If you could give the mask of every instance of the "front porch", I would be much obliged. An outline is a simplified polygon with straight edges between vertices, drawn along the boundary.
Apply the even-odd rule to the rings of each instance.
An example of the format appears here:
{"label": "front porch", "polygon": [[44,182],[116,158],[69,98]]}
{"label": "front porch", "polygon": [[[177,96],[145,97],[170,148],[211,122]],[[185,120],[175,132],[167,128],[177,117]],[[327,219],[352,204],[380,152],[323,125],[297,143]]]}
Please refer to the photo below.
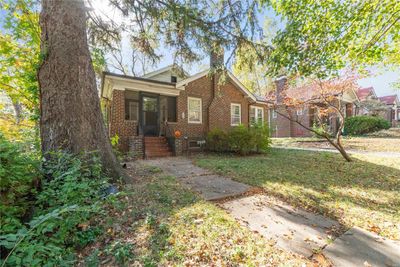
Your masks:
{"label": "front porch", "polygon": [[109,132],[110,138],[118,134],[119,140],[119,146],[121,151],[129,153],[133,158],[142,158],[160,156],[168,156],[178,154],[180,149],[176,149],[173,133],[169,126],[177,123],[177,97],[181,90],[176,88],[174,83],[164,82],[141,78],[122,76],[106,75],[104,80],[105,86],[105,92],[103,92],[103,109]]}

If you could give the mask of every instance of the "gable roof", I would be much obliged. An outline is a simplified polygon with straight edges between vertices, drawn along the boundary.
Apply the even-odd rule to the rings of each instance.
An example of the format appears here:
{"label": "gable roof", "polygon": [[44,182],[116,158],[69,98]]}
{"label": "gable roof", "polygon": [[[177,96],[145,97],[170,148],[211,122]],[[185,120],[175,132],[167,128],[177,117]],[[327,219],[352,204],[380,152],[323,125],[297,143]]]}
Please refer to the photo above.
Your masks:
{"label": "gable roof", "polygon": [[373,87],[368,87],[366,88],[362,88],[358,90],[357,89],[357,93],[356,91],[358,97],[361,101],[367,99],[368,96],[372,95],[376,97],[377,97],[375,91]]}
{"label": "gable roof", "polygon": [[397,96],[398,95],[387,95],[389,96],[378,97],[379,100],[387,105],[393,105],[397,102],[399,102],[399,100]]}
{"label": "gable roof", "polygon": [[[172,72],[176,65],[172,64],[165,67],[148,73],[143,75],[142,78],[150,78],[162,73],[169,71],[171,71]],[[186,78],[190,76],[189,75],[187,72],[183,72],[185,77],[182,78]]]}
{"label": "gable roof", "polygon": [[[265,97],[259,96],[256,95],[252,93],[238,80],[236,76],[234,76],[228,69],[227,72],[228,76],[234,84],[239,90],[251,99],[256,102],[259,102],[263,104],[267,104],[267,101]],[[198,73],[192,76],[177,83],[176,86],[178,88],[183,87],[192,82],[209,74],[210,73],[210,69],[206,70]]]}

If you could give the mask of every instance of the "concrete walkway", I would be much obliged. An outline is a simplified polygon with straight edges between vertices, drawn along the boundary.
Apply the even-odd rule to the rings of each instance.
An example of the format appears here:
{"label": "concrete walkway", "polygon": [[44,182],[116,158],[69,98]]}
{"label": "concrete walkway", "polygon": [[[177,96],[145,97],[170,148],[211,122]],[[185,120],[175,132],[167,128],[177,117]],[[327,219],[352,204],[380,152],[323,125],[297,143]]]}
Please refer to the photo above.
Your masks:
{"label": "concrete walkway", "polygon": [[[333,234],[340,226],[338,222],[317,214],[311,213],[301,209],[292,207],[277,199],[261,194],[240,197],[218,204],[242,224],[250,229],[259,233],[266,238],[273,240],[282,248],[308,257],[312,256],[314,252],[322,252],[336,266],[350,267],[354,266],[383,266],[400,267],[400,241],[385,240],[374,234],[358,228],[352,228],[332,242]],[[157,166],[170,175],[176,176],[183,186],[197,192],[206,200],[217,200],[235,196],[239,196],[250,190],[250,186],[232,180],[228,178],[213,174],[209,171],[195,166],[189,159],[181,157],[174,157],[142,161],[142,164]]]}
{"label": "concrete walkway", "polygon": [[242,183],[236,182],[228,178],[213,174],[206,170],[193,165],[191,161],[186,158],[180,157],[175,157],[173,158],[163,158],[144,161],[144,163],[161,168],[167,174],[177,177],[181,184],[191,190],[199,193],[205,200],[218,200],[233,196],[240,195],[251,189],[251,187]]}
{"label": "concrete walkway", "polygon": [[[395,158],[400,158],[400,152],[375,152],[371,151],[355,150],[348,149],[345,151],[349,154],[358,154],[374,156],[380,157]],[[325,152],[338,153],[340,152],[335,149],[317,148],[313,148],[293,147],[273,146],[271,147],[280,149],[297,150],[311,151],[320,152]]]}

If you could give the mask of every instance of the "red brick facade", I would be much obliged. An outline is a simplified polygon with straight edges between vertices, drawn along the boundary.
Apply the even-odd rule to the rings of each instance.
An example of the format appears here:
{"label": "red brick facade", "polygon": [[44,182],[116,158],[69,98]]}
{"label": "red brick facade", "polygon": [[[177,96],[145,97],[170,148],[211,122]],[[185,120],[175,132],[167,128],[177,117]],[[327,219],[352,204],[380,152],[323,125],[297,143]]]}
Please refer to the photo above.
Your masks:
{"label": "red brick facade", "polygon": [[[166,135],[170,135],[178,129],[184,137],[195,140],[204,139],[208,131],[212,129],[217,128],[228,131],[232,128],[231,123],[231,103],[237,104],[241,104],[241,124],[248,126],[249,118],[249,109],[251,105],[262,107],[264,108],[264,122],[268,123],[268,109],[266,105],[257,103],[253,101],[238,88],[233,82],[228,80],[224,85],[217,85],[212,77],[204,76],[187,84],[177,97],[177,122],[168,122],[169,130]],[[138,122],[125,120],[125,91],[114,89],[112,93],[111,106],[109,122],[109,132],[111,137],[118,133],[121,150],[128,151],[129,143],[129,137],[134,136],[138,134]],[[202,122],[198,124],[188,122],[188,97],[202,98]]]}
{"label": "red brick facade", "polygon": [[111,138],[117,134],[119,138],[120,149],[124,151],[128,151],[129,143],[129,137],[137,135],[137,122],[133,121],[125,120],[125,91],[119,90],[113,90],[112,95],[111,106],[109,122],[109,134]]}
{"label": "red brick facade", "polygon": [[[228,131],[232,128],[231,123],[231,103],[237,104],[241,104],[241,124],[248,126],[249,116],[249,110],[250,102],[238,88],[230,81],[222,85],[217,85],[213,86],[213,79],[209,77],[205,76],[192,82],[190,82],[180,94],[177,99],[177,110],[178,118],[177,123],[168,123],[173,130],[180,130],[184,136],[191,137],[205,137],[208,131],[217,128]],[[187,101],[188,97],[202,98],[202,123],[198,124],[188,123],[188,105]],[[267,116],[267,109],[266,105],[254,104],[256,106],[264,107],[264,119],[266,122]]]}

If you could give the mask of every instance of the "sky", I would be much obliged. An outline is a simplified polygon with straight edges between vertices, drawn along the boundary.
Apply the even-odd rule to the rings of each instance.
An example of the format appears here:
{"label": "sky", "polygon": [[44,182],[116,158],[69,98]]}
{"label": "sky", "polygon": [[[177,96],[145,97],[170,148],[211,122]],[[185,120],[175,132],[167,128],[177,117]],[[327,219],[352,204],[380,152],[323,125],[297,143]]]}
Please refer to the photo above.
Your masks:
{"label": "sky", "polygon": [[[378,96],[390,95],[391,94],[396,94],[400,95],[400,89],[396,89],[390,84],[400,80],[400,69],[389,71],[383,71],[372,67],[371,70],[373,76],[359,80],[359,85],[362,87],[368,87],[373,86]],[[95,12],[102,16],[106,15],[107,17],[112,19],[118,23],[122,22],[122,17],[117,10],[109,7],[108,4],[109,0],[92,0]],[[185,66],[186,71],[191,74],[204,70],[208,65],[209,60],[206,56],[202,61]],[[169,54],[167,49],[161,49],[160,51],[163,55],[163,57],[157,65],[149,69],[149,71],[167,66],[173,63],[173,59],[170,52]],[[131,51],[129,43],[129,38],[125,37],[122,43],[122,53],[125,58],[131,58]],[[3,25],[1,18],[0,20],[0,30],[3,31]],[[274,17],[274,15],[270,10],[266,15]],[[0,9],[0,18],[4,15],[4,11]],[[110,69],[110,71],[115,71],[114,69]]]}
{"label": "sky", "polygon": [[[395,89],[391,84],[400,80],[400,69],[393,71],[383,71],[372,67],[370,70],[372,74],[370,77],[362,79],[358,81],[360,87],[374,87],[377,95],[380,96],[395,94],[400,95],[400,89]],[[108,6],[108,0],[92,0],[95,1],[96,11],[100,15],[105,15],[119,23],[122,22],[122,18],[119,14],[119,12],[113,9]],[[200,62],[185,66],[185,70],[190,74],[194,74],[203,70],[208,66],[209,58],[206,57]],[[163,57],[155,67],[149,69],[149,71],[167,66],[173,64],[173,59],[170,52],[169,54],[167,49],[161,49],[160,51],[163,55]],[[130,58],[131,52],[129,40],[126,36],[122,42],[123,54],[125,58]],[[280,22],[272,10],[267,10],[266,16],[275,18],[279,26]]]}

